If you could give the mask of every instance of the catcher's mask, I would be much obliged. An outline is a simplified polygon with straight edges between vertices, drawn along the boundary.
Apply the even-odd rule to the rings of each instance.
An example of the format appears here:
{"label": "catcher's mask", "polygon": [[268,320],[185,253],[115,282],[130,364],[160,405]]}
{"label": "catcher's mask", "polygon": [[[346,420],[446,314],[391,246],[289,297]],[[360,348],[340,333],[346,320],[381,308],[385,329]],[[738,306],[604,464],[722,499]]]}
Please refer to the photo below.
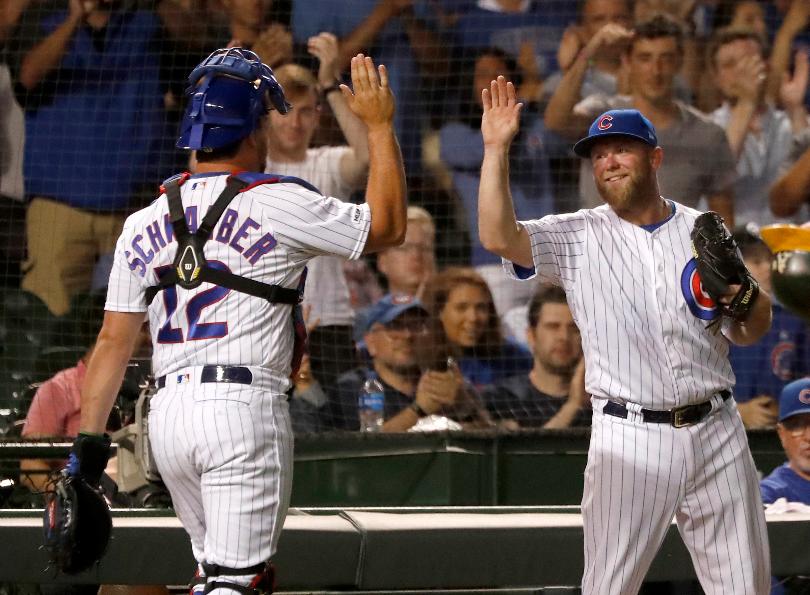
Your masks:
{"label": "catcher's mask", "polygon": [[270,69],[254,52],[241,48],[217,49],[198,65],[189,75],[186,93],[189,99],[180,129],[180,136],[176,144],[177,148],[195,150],[212,150],[232,144],[248,136],[260,126],[261,118],[273,108],[285,115],[292,106],[285,99],[283,90]]}

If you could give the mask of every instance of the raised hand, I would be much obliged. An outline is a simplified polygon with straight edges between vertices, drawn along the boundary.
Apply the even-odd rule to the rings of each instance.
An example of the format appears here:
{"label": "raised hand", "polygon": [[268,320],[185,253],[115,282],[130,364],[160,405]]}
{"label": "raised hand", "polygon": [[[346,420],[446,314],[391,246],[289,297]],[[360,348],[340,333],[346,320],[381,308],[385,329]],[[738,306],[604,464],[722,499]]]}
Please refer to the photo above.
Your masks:
{"label": "raised hand", "polygon": [[359,54],[351,59],[351,67],[352,89],[342,84],[340,88],[352,112],[360,118],[366,125],[370,129],[381,126],[387,126],[393,123],[395,108],[395,100],[389,85],[387,69],[382,64],[375,68],[372,58]]}
{"label": "raised hand", "polygon": [[793,0],[783,20],[782,29],[788,31],[793,37],[801,32],[810,22],[810,1],[806,0]]}
{"label": "raised hand", "polygon": [[783,76],[783,80],[780,87],[780,100],[785,110],[789,112],[793,109],[800,108],[803,104],[805,95],[808,85],[808,76],[810,73],[810,66],[807,51],[799,50],[795,56],[795,63],[792,77],[787,72]]}
{"label": "raised hand", "polygon": [[584,44],[583,40],[584,32],[583,27],[579,25],[570,25],[564,32],[557,53],[557,61],[561,71],[564,72],[569,69],[576,59]]}
{"label": "raised hand", "polygon": [[482,89],[482,96],[483,112],[481,128],[485,146],[508,147],[519,129],[520,114],[523,104],[517,101],[515,88],[512,82],[507,82],[504,76],[498,76],[497,80],[491,81],[489,89]]}
{"label": "raised hand", "polygon": [[76,22],[80,21],[96,8],[98,3],[97,0],[70,0],[69,7],[68,19]]}
{"label": "raised hand", "polygon": [[251,48],[261,59],[267,65],[274,67],[291,60],[293,51],[292,33],[279,23],[273,23],[264,30],[258,37]]}
{"label": "raised hand", "polygon": [[734,92],[735,96],[739,99],[745,99],[756,102],[761,95],[767,75],[767,65],[759,55],[749,55],[740,59],[735,68],[736,75],[735,79]]}
{"label": "raised hand", "polygon": [[582,53],[586,59],[592,59],[603,49],[609,47],[626,44],[631,40],[633,35],[632,31],[617,23],[608,23],[601,28],[587,43],[582,50]]}
{"label": "raised hand", "polygon": [[308,39],[307,46],[308,53],[319,60],[318,81],[322,88],[331,86],[340,77],[339,56],[339,46],[338,39],[333,33],[323,32]]}

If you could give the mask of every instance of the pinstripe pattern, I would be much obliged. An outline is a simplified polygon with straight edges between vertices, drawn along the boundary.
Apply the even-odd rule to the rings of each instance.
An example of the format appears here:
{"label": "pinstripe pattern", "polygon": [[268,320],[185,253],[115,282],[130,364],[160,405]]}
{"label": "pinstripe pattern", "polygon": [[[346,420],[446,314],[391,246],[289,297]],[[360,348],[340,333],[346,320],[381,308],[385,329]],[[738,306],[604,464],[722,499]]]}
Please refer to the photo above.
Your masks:
{"label": "pinstripe pattern", "polygon": [[[723,401],[716,393],[735,384],[728,358],[728,343],[722,334],[706,330],[706,321],[692,313],[689,287],[681,286],[692,260],[689,236],[698,212],[676,203],[674,216],[651,233],[620,218],[607,206],[522,223],[530,235],[536,276],[562,286],[581,333],[586,361],[586,388],[592,396],[594,417],[582,505],[584,525],[585,569],[582,586],[584,595],[620,595],[637,593],[674,516],[689,551],[706,594],[764,594],[769,592],[769,561],[767,537],[756,473],[734,400]],[[715,407],[708,419],[687,429],[642,422],[641,407],[661,410],[699,402],[711,399]],[[625,403],[630,413],[629,420],[608,416],[600,411],[608,399]],[[514,276],[512,263],[504,262],[507,273]]]}
{"label": "pinstripe pattern", "polygon": [[[343,269],[344,259],[331,256],[320,256],[312,260],[308,265],[308,272],[304,303],[310,309],[310,320],[320,320],[320,326],[341,325],[352,325],[354,321],[354,311],[351,305],[350,291]],[[297,177],[308,181],[322,192],[328,195],[348,200],[355,188],[347,184],[342,175],[340,166],[342,159],[354,151],[348,146],[324,146],[307,149],[304,161],[288,162],[276,162],[268,158],[265,170],[271,173]]]}
{"label": "pinstripe pattern", "polygon": [[153,398],[149,419],[150,435],[154,455],[162,476],[171,493],[176,512],[191,538],[194,555],[199,560],[237,568],[251,566],[269,559],[275,550],[288,506],[292,482],[293,438],[285,396],[247,386],[228,384],[217,385],[189,382],[182,384],[170,384]]}
{"label": "pinstripe pattern", "polygon": [[[253,265],[228,243],[216,241],[224,220],[224,215],[205,247],[206,259],[223,262],[236,274],[291,288],[296,287],[303,268],[315,255],[333,254],[347,258],[357,258],[361,255],[370,223],[370,213],[366,205],[351,205],[334,198],[326,198],[293,184],[269,184],[256,187],[235,197],[229,208],[239,213],[236,228],[248,218],[260,224],[261,228],[250,232],[239,244],[246,248],[267,232],[279,243]],[[223,322],[228,323],[228,336],[214,341],[193,340],[170,344],[158,342],[157,332],[167,322],[164,296],[158,294],[149,309],[149,322],[155,348],[153,363],[155,374],[159,376],[187,366],[207,364],[254,365],[274,370],[280,379],[289,376],[293,333],[289,305],[272,305],[261,299],[231,291],[226,298],[207,307],[201,312],[200,323]],[[152,222],[163,222],[168,212],[167,200],[162,196],[151,205],[129,217],[117,245],[110,281],[106,309],[116,311],[146,311],[144,290],[157,282],[156,267],[171,265],[176,247],[175,241],[156,252],[145,231]],[[225,175],[200,179],[206,183],[195,185],[196,177],[181,186],[184,208],[197,207],[198,221],[225,187]],[[188,335],[187,307],[191,299],[211,288],[209,283],[194,290],[177,289],[178,303],[170,322],[171,326]],[[146,265],[144,275],[129,269],[137,255],[131,245],[138,235],[144,237],[136,244],[144,251],[155,251],[153,260]]]}
{"label": "pinstripe pattern", "polygon": [[[530,234],[537,276],[546,281],[562,285],[567,294],[572,313],[582,333],[583,349],[587,357],[586,386],[590,394],[623,402],[633,402],[647,408],[664,409],[704,401],[717,391],[734,386],[734,376],[728,360],[728,342],[722,335],[706,331],[706,322],[692,315],[680,287],[680,276],[692,257],[689,233],[699,212],[678,204],[673,219],[651,233],[620,218],[607,206],[522,223]],[[506,270],[513,275],[511,263]]]}
{"label": "pinstripe pattern", "polygon": [[[286,398],[293,344],[291,306],[270,304],[262,299],[206,284],[190,291],[179,287],[161,292],[147,308],[144,291],[158,281],[156,269],[172,264],[177,246],[167,227],[168,203],[164,195],[148,207],[130,216],[118,241],[105,309],[110,311],[147,312],[153,341],[153,369],[156,376],[166,376],[165,385],[153,398],[148,420],[152,447],[158,468],[172,496],[176,512],[191,538],[193,552],[197,561],[243,569],[269,560],[274,553],[289,504],[292,479],[293,437]],[[353,205],[319,195],[292,183],[260,185],[234,197],[203,249],[209,262],[220,261],[235,274],[294,289],[308,260],[329,253],[346,258],[360,257],[371,225],[368,205]],[[224,188],[227,175],[195,176],[181,186],[183,204],[192,232]],[[250,385],[200,382],[202,367],[208,364],[249,366],[254,380]],[[224,577],[229,582],[248,586],[253,575]]]}

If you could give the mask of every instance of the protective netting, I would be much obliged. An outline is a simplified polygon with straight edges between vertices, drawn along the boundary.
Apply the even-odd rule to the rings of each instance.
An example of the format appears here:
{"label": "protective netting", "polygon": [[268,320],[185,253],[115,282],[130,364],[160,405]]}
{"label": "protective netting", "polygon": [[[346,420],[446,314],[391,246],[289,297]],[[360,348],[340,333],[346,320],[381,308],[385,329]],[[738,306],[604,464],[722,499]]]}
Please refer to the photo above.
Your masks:
{"label": "protective netting", "polygon": [[[524,104],[521,129],[511,149],[510,178],[518,218],[532,219],[594,205],[595,188],[586,164],[570,153],[571,143],[586,132],[579,121],[612,106],[649,105],[660,135],[675,145],[661,183],[664,196],[690,206],[710,206],[733,214],[748,265],[767,290],[770,254],[756,237],[756,224],[806,219],[806,204],[769,201],[769,191],[807,149],[807,2],[701,2],[576,0],[160,0],[3,0],[0,25],[0,195],[0,437],[69,435],[77,430],[77,393],[85,370],[82,361],[100,327],[116,241],[126,217],[154,200],[161,180],[194,166],[187,153],[174,148],[183,111],[185,77],[211,50],[229,45],[253,48],[276,72],[294,108],[283,120],[271,113],[268,171],[304,177],[326,194],[361,203],[368,154],[363,128],[346,109],[335,81],[347,82],[350,56],[363,51],[387,66],[397,102],[396,127],[405,162],[411,207],[404,245],[348,263],[322,260],[310,268],[307,295],[310,355],[296,379],[290,403],[297,432],[360,429],[359,401],[367,381],[382,376],[385,421],[400,417],[391,430],[491,427],[560,427],[589,424],[579,333],[562,293],[546,288],[529,304],[539,284],[507,280],[499,258],[485,250],[478,239],[477,196],[482,155],[480,90],[500,73],[513,81]],[[757,399],[746,416],[750,428],[774,425],[773,404],[785,382],[810,373],[810,342],[805,324],[778,306],[772,331],[753,347],[732,349],[739,402]],[[148,376],[148,353],[141,353],[127,376],[114,425],[132,422],[138,393]],[[166,244],[165,229],[142,234],[133,255],[146,262]],[[44,391],[24,432],[23,423],[38,385],[64,370]],[[223,302],[194,319],[209,324],[227,313]],[[740,129],[737,108],[748,100],[757,106]],[[619,255],[605,255],[604,269],[627,266]],[[173,328],[190,324],[182,312],[169,312]],[[238,335],[243,313],[227,321],[229,333]]]}

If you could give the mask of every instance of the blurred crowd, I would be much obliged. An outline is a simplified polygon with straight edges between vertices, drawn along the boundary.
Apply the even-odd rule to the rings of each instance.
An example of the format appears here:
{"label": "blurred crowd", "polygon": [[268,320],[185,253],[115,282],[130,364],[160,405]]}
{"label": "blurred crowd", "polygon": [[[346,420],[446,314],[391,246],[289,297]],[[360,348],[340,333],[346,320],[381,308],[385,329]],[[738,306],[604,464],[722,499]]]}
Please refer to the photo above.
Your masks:
{"label": "blurred crowd", "polygon": [[[319,256],[310,267],[305,297],[311,345],[290,399],[296,433],[360,429],[358,395],[369,378],[379,380],[385,392],[384,431],[472,428],[558,428],[590,424],[579,332],[561,289],[507,280],[496,257],[482,248],[477,236],[477,194],[483,147],[480,131],[481,89],[500,73],[515,83],[525,107],[510,164],[514,203],[519,219],[595,206],[599,202],[587,161],[575,160],[569,148],[599,112],[618,107],[637,107],[652,121],[667,155],[659,176],[663,195],[680,203],[722,213],[759,285],[769,291],[771,254],[757,232],[763,224],[807,221],[810,201],[810,128],[807,121],[810,0],[353,0],[4,0],[0,10],[0,331],[0,400],[18,415],[0,430],[32,437],[75,434],[84,363],[97,324],[116,240],[126,216],[156,198],[159,181],[196,164],[174,146],[184,106],[184,79],[193,66],[219,46],[249,47],[273,68],[293,108],[288,116],[271,113],[266,171],[305,178],[326,194],[348,201],[360,200],[369,159],[363,124],[348,110],[340,88],[351,56],[363,51],[388,67],[397,103],[397,129],[409,183],[408,231],[404,244],[358,263]],[[748,428],[775,427],[781,387],[810,373],[810,340],[806,323],[776,304],[772,331],[755,346],[731,349],[740,411]],[[146,263],[162,238],[158,232],[140,242],[139,255]]]}

